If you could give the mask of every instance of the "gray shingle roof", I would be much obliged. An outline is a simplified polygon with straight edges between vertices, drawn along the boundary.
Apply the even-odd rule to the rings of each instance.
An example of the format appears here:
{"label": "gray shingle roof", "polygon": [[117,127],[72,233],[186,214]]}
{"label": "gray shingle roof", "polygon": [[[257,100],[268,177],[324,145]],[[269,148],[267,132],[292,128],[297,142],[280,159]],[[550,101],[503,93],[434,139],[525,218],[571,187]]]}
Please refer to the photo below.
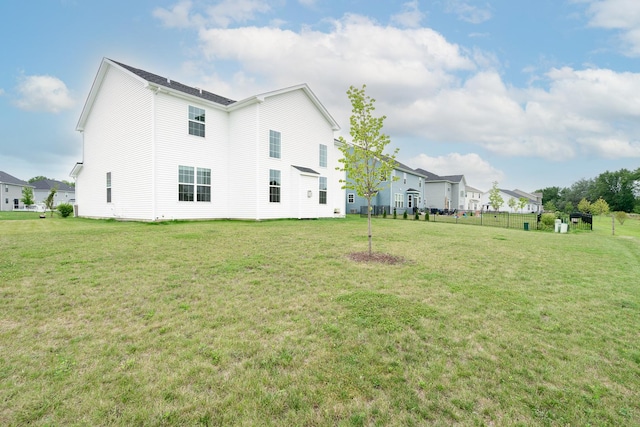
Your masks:
{"label": "gray shingle roof", "polygon": [[237,102],[210,92],[193,87],[185,85],[179,82],[139,69],[130,66],[113,60],[110,61],[122,67],[149,82],[185,93],[197,97],[213,102],[226,106]]}
{"label": "gray shingle roof", "polygon": [[26,186],[31,186],[28,182],[20,180],[21,179],[16,178],[9,174],[2,171],[0,171],[0,183],[19,185]]}
{"label": "gray shingle roof", "polygon": [[298,166],[292,165],[293,167],[302,172],[307,173],[313,174],[320,175],[320,174],[312,169],[305,167]]}
{"label": "gray shingle roof", "polygon": [[38,190],[49,190],[53,188],[53,187],[57,187],[58,191],[75,191],[74,188],[62,182],[49,179],[44,180],[40,180],[30,183]]}

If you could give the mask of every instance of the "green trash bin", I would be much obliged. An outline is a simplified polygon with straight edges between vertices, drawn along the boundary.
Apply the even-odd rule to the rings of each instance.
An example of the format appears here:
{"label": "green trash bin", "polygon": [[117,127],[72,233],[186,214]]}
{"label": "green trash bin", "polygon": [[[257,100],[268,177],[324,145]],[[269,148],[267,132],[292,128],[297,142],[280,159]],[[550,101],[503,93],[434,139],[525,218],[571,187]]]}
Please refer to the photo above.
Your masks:
{"label": "green trash bin", "polygon": [[529,230],[529,224],[528,222],[524,222],[524,230],[527,231]]}

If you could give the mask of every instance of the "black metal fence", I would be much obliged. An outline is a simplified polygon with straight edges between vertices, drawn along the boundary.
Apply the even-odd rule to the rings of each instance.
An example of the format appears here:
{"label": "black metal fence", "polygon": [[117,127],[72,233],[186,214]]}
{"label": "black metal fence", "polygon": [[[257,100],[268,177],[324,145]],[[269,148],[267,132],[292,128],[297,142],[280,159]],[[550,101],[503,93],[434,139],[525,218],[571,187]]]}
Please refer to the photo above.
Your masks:
{"label": "black metal fence", "polygon": [[[372,217],[383,217],[386,212],[386,216],[392,217],[395,209],[396,216],[402,216],[406,210],[408,215],[414,215],[417,208],[392,208],[391,206],[377,205],[372,207],[371,213]],[[367,206],[360,206],[360,217],[367,217],[368,213],[367,210]]]}

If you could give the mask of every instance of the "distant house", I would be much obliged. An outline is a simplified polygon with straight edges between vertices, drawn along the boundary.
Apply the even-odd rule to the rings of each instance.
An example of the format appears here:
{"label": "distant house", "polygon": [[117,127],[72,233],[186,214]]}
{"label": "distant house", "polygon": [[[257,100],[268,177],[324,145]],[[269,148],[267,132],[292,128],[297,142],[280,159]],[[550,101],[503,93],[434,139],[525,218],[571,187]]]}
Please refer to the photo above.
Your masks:
{"label": "distant house", "polygon": [[[518,190],[513,190],[499,189],[499,193],[503,200],[503,203],[499,210],[501,211],[513,213],[542,213],[542,194],[538,196]],[[490,190],[482,194],[482,202],[483,210],[495,210],[493,206],[491,206],[489,198],[490,196]],[[518,204],[513,208],[509,206],[509,200],[514,199],[519,204],[519,199],[524,197],[527,201],[524,208],[520,209]]]}
{"label": "distant house", "polygon": [[345,193],[340,182],[345,174],[336,170],[341,153],[334,138],[339,126],[307,85],[303,84],[256,95],[237,101],[105,58],[102,62],[76,128],[83,136],[83,156],[70,173],[76,180],[75,194],[78,216],[148,220],[233,218],[240,219],[307,218],[339,217],[345,215]]}
{"label": "distant house", "polygon": [[420,168],[415,170],[418,174],[425,176],[425,198],[427,201],[427,208],[445,211],[465,210],[468,209],[466,202],[466,180],[464,175],[458,175],[440,176]]}
{"label": "distant house", "polygon": [[23,181],[5,172],[0,171],[0,211],[10,211],[26,208],[20,199],[23,197],[22,191],[24,187],[32,187],[34,186],[25,181]]}
{"label": "distant house", "polygon": [[52,188],[57,188],[57,192],[54,196],[54,207],[62,203],[68,203],[73,204],[75,201],[75,188],[70,186],[69,185],[59,181],[48,179],[44,179],[35,181],[30,184],[34,187],[34,198],[36,203],[44,203],[49,195]]}
{"label": "distant house", "polygon": [[468,185],[466,187],[465,209],[469,211],[480,211],[482,208],[482,196],[483,192],[482,191]]}
{"label": "distant house", "polygon": [[[395,160],[394,169],[390,177],[385,177],[385,188],[376,194],[372,200],[372,205],[375,206],[375,214],[381,214],[383,209],[390,215],[395,207],[397,214],[402,214],[406,211],[411,214],[417,209],[423,209],[425,206],[425,189],[424,184],[425,178],[410,167]],[[353,190],[348,190],[346,195],[347,197],[347,213],[366,213],[367,199],[363,197],[359,197]],[[349,175],[346,180],[350,180]]]}

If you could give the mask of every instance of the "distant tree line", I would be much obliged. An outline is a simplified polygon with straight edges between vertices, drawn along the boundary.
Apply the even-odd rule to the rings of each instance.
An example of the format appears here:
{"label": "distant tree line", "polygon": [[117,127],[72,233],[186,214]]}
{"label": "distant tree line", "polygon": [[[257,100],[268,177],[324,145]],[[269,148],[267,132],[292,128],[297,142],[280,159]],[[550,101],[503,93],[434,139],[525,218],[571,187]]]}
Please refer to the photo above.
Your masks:
{"label": "distant tree line", "polygon": [[581,179],[569,187],[564,188],[556,187],[549,187],[536,191],[542,192],[544,211],[560,211],[570,213],[576,211],[588,212],[596,214],[614,212],[640,213],[640,167],[634,171],[623,169],[613,172],[607,171],[591,179]]}
{"label": "distant tree line", "polygon": [[[45,176],[36,176],[29,179],[28,182],[31,183],[36,182],[34,181],[46,180],[50,179],[55,181],[55,179],[49,178],[48,178]],[[71,182],[66,180],[59,181],[71,187],[75,187],[75,182]]]}

